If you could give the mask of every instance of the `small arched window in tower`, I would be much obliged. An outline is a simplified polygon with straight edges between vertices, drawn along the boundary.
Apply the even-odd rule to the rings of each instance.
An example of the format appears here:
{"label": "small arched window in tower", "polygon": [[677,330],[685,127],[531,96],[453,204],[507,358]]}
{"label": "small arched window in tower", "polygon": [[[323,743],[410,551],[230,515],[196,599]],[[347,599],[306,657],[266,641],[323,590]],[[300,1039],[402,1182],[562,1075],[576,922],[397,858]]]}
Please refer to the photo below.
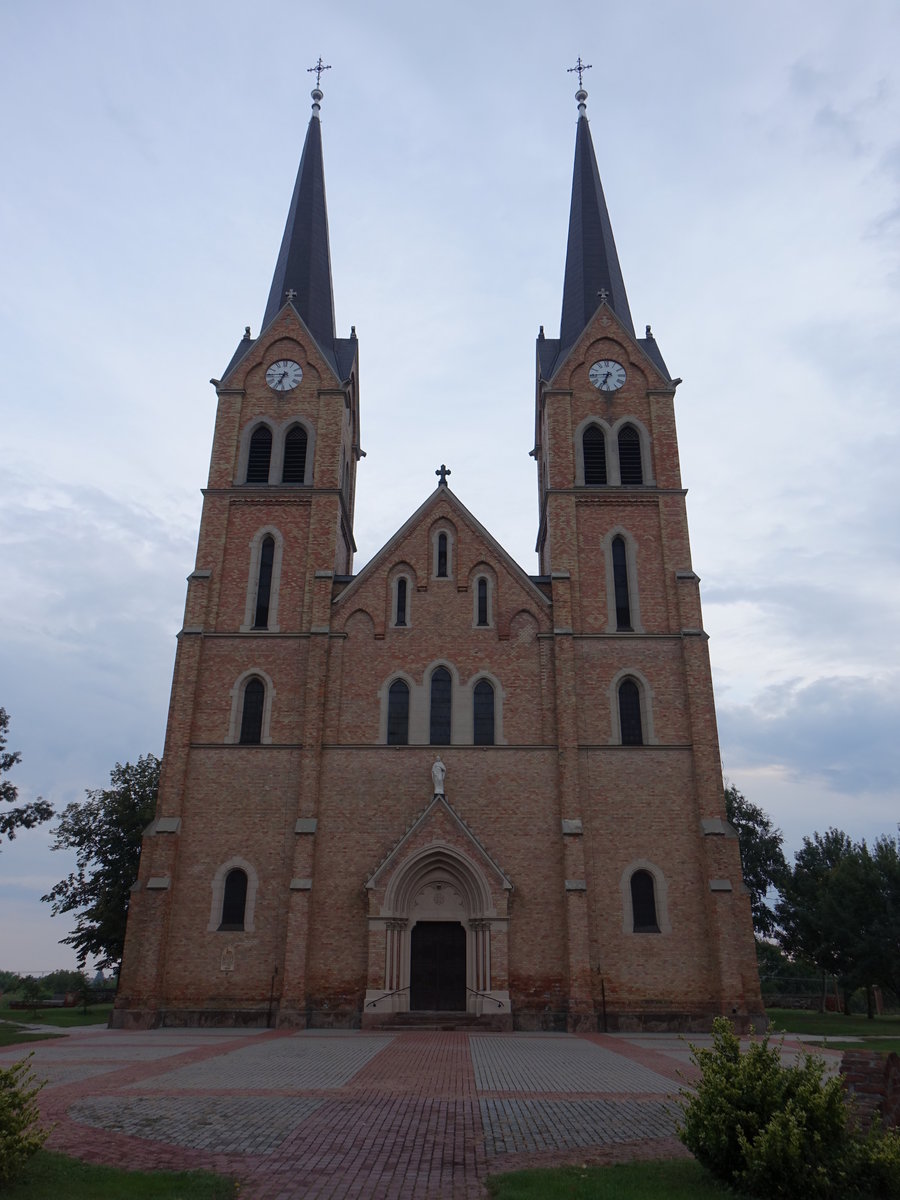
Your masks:
{"label": "small arched window in tower", "polygon": [[396,586],[396,599],[395,626],[407,626],[407,598],[408,586],[407,579],[402,576],[397,579]]}
{"label": "small arched window in tower", "polygon": [[239,740],[241,744],[261,744],[264,705],[265,697],[265,687],[262,681],[256,677],[251,677],[246,684],[244,690],[240,736]]}
{"label": "small arched window in tower", "polygon": [[643,483],[640,436],[637,430],[631,425],[625,425],[618,434],[618,447],[620,474],[620,482],[624,485],[634,485]]}
{"label": "small arched window in tower", "polygon": [[645,870],[637,870],[631,877],[630,883],[632,903],[633,929],[635,933],[660,933],[657,917],[653,874]]}
{"label": "small arched window in tower", "polygon": [[473,740],[475,745],[493,745],[495,720],[494,713],[494,690],[489,680],[481,679],[474,688],[474,733]]}
{"label": "small arched window in tower", "polygon": [[446,578],[448,575],[448,536],[444,531],[438,534],[437,551],[437,568],[436,573],[438,578]]}
{"label": "small arched window in tower", "polygon": [[477,582],[477,626],[489,626],[489,591],[488,580],[484,577],[480,577]]}
{"label": "small arched window in tower", "polygon": [[629,595],[626,545],[624,538],[620,536],[616,536],[611,543],[617,630],[623,631],[632,630]]}
{"label": "small arched window in tower", "polygon": [[584,470],[584,485],[589,486],[601,486],[607,484],[606,455],[606,449],[604,433],[600,428],[594,425],[589,425],[585,430],[582,437],[583,464]]}
{"label": "small arched window in tower", "polygon": [[269,473],[272,449],[272,434],[267,426],[261,424],[253,433],[250,440],[246,479],[246,483],[267,484],[269,480]]}
{"label": "small arched window in tower", "polygon": [[306,430],[300,425],[294,425],[288,432],[285,438],[282,478],[282,483],[304,483],[305,478],[308,437]]}
{"label": "small arched window in tower", "polygon": [[395,680],[389,688],[388,703],[387,745],[408,745],[409,708],[410,695],[408,685],[402,680]]}
{"label": "small arched window in tower", "polygon": [[263,539],[260,549],[259,572],[254,622],[254,629],[268,629],[268,622],[275,547],[275,542],[272,536],[268,535]]}
{"label": "small arched window in tower", "polygon": [[439,667],[432,673],[430,689],[430,745],[449,745],[451,740],[451,677],[447,668]]}
{"label": "small arched window in tower", "polygon": [[247,873],[240,868],[234,868],[227,873],[224,884],[221,922],[219,930],[235,930],[242,931],[244,927],[248,882]]}
{"label": "small arched window in tower", "polygon": [[640,690],[634,680],[625,678],[619,686],[618,691],[619,716],[620,720],[621,744],[626,745],[638,746],[643,745]]}

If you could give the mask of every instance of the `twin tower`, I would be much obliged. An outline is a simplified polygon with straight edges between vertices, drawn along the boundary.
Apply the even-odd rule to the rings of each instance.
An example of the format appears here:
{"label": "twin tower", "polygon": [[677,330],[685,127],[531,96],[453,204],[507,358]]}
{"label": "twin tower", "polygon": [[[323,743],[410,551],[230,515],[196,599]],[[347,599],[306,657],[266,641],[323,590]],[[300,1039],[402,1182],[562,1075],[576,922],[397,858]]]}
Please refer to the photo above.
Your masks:
{"label": "twin tower", "polygon": [[504,1029],[704,1028],[719,1013],[744,1023],[762,1016],[750,910],[735,832],[725,819],[712,685],[696,575],[692,569],[674,415],[675,386],[653,336],[636,337],[580,89],[560,337],[537,339],[534,457],[537,465],[539,574],[528,575],[455,496],[445,478],[359,573],[353,571],[359,445],[358,340],[336,337],[318,88],[260,334],[242,339],[220,381],[210,472],[176,657],[157,814],[145,833],[113,1023],[121,1027],[210,1024],[292,1027],[388,1027],[430,1020]]}

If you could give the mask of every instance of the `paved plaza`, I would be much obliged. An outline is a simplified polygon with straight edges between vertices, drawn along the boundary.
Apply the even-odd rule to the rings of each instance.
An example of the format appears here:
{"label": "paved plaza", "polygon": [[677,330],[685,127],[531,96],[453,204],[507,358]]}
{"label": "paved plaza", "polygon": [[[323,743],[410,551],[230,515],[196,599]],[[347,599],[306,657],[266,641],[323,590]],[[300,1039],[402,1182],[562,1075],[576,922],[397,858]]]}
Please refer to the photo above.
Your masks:
{"label": "paved plaza", "polygon": [[90,1161],[137,1168],[206,1168],[238,1176],[245,1200],[428,1200],[484,1197],[487,1174],[521,1167],[684,1155],[675,1135],[676,1094],[690,1068],[688,1045],[676,1035],[602,1035],[312,1031],[290,1034],[262,1031],[160,1029],[148,1033],[86,1028],[63,1039],[0,1050],[0,1065],[7,1066],[33,1049],[32,1067],[47,1084],[41,1093],[42,1113],[55,1127],[47,1145]]}

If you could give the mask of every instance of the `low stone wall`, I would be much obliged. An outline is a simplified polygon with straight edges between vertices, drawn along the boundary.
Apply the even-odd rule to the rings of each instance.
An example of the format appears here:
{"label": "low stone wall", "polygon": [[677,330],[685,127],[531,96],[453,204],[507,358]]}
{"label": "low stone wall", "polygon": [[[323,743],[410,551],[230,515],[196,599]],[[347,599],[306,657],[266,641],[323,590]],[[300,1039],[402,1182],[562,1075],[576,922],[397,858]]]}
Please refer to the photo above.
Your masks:
{"label": "low stone wall", "polygon": [[883,1054],[866,1049],[844,1051],[840,1070],[847,1096],[852,1098],[854,1116],[863,1129],[868,1129],[875,1118],[880,1118],[885,1127],[897,1127],[900,1123],[900,1059],[896,1053]]}

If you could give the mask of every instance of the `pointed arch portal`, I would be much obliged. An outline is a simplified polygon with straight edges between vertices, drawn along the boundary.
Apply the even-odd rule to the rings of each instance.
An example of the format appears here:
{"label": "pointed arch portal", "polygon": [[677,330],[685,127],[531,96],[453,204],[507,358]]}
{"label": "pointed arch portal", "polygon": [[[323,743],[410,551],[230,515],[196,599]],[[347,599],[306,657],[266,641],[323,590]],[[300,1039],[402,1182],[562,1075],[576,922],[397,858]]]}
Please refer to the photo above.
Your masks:
{"label": "pointed arch portal", "polygon": [[506,975],[507,948],[506,893],[499,887],[502,915],[498,910],[496,893],[481,866],[457,847],[432,842],[400,863],[388,864],[384,879],[370,881],[369,983],[363,1016],[386,1012],[433,1011],[497,1014],[510,1011]]}

